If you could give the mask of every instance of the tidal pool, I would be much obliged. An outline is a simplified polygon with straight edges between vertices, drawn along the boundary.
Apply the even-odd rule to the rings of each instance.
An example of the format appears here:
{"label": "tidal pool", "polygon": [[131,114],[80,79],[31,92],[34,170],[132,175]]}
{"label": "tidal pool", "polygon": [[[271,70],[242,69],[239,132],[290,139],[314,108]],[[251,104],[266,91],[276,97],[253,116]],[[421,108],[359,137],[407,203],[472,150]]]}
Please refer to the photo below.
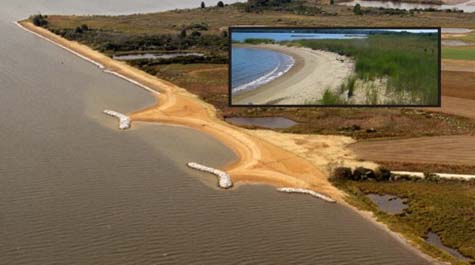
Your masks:
{"label": "tidal pool", "polygon": [[400,214],[404,212],[404,209],[408,208],[408,206],[405,199],[402,199],[396,196],[390,195],[369,194],[365,195],[374,203],[377,205],[380,210],[386,212],[384,213],[393,214]]}

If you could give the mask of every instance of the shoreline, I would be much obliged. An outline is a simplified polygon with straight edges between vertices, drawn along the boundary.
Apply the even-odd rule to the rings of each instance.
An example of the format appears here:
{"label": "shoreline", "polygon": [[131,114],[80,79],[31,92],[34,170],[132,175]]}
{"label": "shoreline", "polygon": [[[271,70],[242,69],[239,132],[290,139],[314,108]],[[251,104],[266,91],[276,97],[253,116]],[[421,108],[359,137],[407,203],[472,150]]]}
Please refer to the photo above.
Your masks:
{"label": "shoreline", "polygon": [[285,54],[294,58],[295,63],[291,69],[281,76],[254,89],[238,92],[232,95],[232,104],[239,105],[270,105],[274,104],[283,105],[302,105],[309,101],[316,101],[321,99],[326,89],[336,92],[338,88],[354,71],[354,64],[351,59],[331,52],[300,47],[290,47],[273,44],[264,44],[254,45],[238,44],[238,47],[252,48],[257,49],[270,50]]}
{"label": "shoreline", "polygon": [[285,187],[309,189],[330,196],[342,205],[351,209],[367,220],[386,232],[416,254],[433,263],[442,263],[437,259],[422,252],[420,246],[406,238],[401,234],[390,230],[386,224],[377,221],[373,213],[361,210],[345,201],[346,194],[331,184],[325,174],[312,163],[306,160],[300,155],[273,144],[265,139],[247,130],[227,123],[216,117],[216,111],[213,106],[202,101],[195,95],[173,84],[150,75],[123,62],[116,61],[82,44],[64,39],[43,28],[36,27],[31,22],[15,23],[21,28],[42,38],[94,64],[100,68],[110,72],[150,92],[156,98],[156,103],[152,106],[128,114],[132,121],[155,122],[170,125],[182,125],[209,135],[223,143],[236,154],[237,159],[226,166],[225,170],[232,176],[234,181],[238,183],[256,183],[272,185],[278,188]]}
{"label": "shoreline", "polygon": [[[279,79],[280,78],[284,76],[293,69],[295,68],[296,64],[301,63],[296,61],[295,57],[285,53],[277,52],[278,53],[282,56],[287,56],[291,58],[292,62],[287,68],[282,71],[277,73],[277,75],[273,75],[272,73],[274,70],[271,72],[258,77],[258,78],[252,81],[234,88],[236,91],[231,92],[235,95],[238,95],[246,92],[255,90],[264,85]],[[250,45],[235,44],[233,48],[241,48],[259,50],[261,49],[254,47]],[[255,82],[257,82],[261,80],[260,79],[268,77],[268,80],[259,84],[255,87],[250,88],[246,87]]]}

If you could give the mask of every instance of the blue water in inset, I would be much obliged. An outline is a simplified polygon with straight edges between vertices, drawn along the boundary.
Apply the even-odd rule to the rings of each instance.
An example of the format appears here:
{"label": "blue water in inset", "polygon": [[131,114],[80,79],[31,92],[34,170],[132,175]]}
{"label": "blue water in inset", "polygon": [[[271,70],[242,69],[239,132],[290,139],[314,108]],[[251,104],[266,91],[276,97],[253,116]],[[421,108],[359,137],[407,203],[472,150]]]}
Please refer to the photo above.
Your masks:
{"label": "blue water in inset", "polygon": [[271,81],[288,71],[294,65],[294,59],[290,56],[272,50],[249,48],[232,48],[231,86],[233,93],[242,90],[253,89]]}

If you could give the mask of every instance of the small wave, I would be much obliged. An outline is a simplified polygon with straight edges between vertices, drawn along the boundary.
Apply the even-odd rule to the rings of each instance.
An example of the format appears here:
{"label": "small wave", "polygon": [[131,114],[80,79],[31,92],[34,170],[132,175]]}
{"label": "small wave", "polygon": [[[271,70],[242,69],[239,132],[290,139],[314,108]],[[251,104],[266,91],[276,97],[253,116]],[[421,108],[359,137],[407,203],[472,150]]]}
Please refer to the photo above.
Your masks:
{"label": "small wave", "polygon": [[282,63],[280,62],[273,70],[266,74],[250,82],[237,87],[232,89],[233,94],[234,93],[238,91],[245,90],[253,89],[258,87],[275,79],[281,76],[287,72],[294,66],[295,62],[294,58],[290,56],[287,56],[290,58],[290,62],[283,70],[278,72],[279,69],[282,69]]}

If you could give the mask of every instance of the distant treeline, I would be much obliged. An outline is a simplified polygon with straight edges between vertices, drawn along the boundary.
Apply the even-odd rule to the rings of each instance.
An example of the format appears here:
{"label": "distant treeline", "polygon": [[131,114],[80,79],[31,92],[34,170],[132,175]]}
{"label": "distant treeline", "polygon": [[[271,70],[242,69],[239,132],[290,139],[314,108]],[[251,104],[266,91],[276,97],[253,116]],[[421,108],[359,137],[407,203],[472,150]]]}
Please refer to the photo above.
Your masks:
{"label": "distant treeline", "polygon": [[[233,29],[232,33],[263,33],[261,34],[270,33],[290,33],[298,35],[299,34],[369,34],[367,35],[375,34],[382,35],[380,34],[397,35],[437,35],[437,32],[431,33],[412,33],[404,30],[404,27],[399,29],[403,31],[395,31],[388,29],[337,29],[339,28],[327,29],[323,28],[319,29],[304,29],[300,28],[292,29],[274,29],[270,28],[266,29],[257,29],[247,28],[245,29]],[[416,30],[411,28],[406,30]],[[438,31],[435,27],[433,31]]]}
{"label": "distant treeline", "polygon": [[248,0],[247,3],[243,4],[245,12],[255,12],[257,13],[265,11],[263,10],[281,11],[292,12],[298,15],[312,16],[321,15],[328,15],[332,16],[337,14],[333,12],[329,12],[324,10],[320,7],[305,0]]}
{"label": "distant treeline", "polygon": [[272,39],[260,38],[249,38],[244,40],[244,43],[249,44],[271,44],[276,42]]}

